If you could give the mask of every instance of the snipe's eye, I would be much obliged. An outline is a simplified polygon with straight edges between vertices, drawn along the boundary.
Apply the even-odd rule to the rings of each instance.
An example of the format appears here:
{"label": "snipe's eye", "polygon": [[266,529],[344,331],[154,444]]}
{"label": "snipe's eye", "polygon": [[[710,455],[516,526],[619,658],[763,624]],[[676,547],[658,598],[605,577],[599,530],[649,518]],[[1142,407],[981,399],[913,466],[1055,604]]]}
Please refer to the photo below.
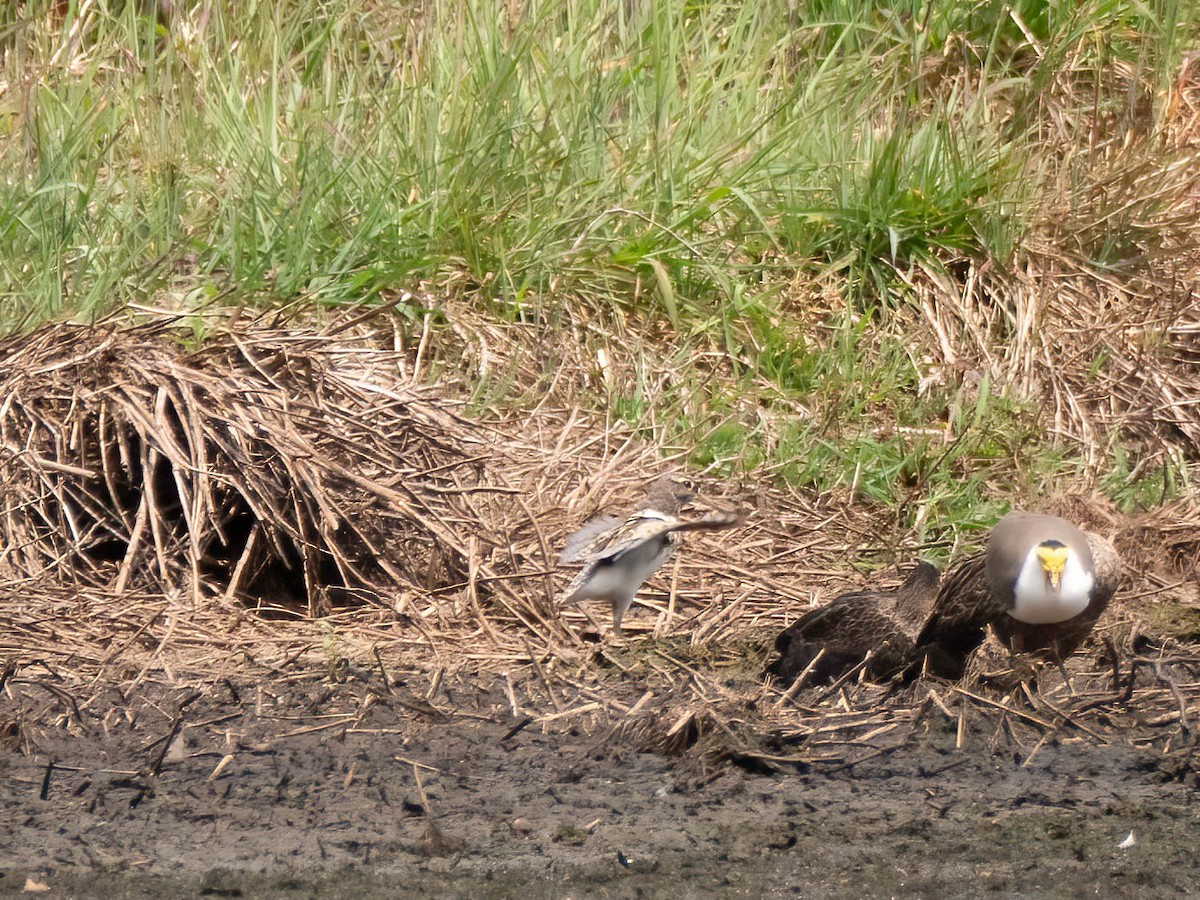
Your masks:
{"label": "snipe's eye", "polygon": [[680,477],[675,479],[676,495],[688,498],[694,497],[697,493],[698,483],[695,479]]}

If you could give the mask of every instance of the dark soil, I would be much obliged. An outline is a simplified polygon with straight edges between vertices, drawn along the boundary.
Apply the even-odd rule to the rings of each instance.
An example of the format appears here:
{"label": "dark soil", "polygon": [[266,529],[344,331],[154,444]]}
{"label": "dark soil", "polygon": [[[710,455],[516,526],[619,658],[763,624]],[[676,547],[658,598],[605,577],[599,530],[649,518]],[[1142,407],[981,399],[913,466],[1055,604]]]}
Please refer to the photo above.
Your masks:
{"label": "dark soil", "polygon": [[955,750],[955,730],[931,724],[900,747],[849,767],[756,774],[727,763],[647,754],[596,737],[518,728],[501,696],[487,687],[460,688],[439,698],[458,712],[447,718],[418,695],[312,676],[257,685],[228,683],[201,695],[145,684],[130,696],[101,691],[79,709],[51,683],[9,681],[0,701],[0,895],[44,884],[49,896],[106,897],[616,896],[988,896],[1200,896],[1199,816],[1193,769],[1155,751],[1085,739],[1045,743],[1026,766],[981,731]]}

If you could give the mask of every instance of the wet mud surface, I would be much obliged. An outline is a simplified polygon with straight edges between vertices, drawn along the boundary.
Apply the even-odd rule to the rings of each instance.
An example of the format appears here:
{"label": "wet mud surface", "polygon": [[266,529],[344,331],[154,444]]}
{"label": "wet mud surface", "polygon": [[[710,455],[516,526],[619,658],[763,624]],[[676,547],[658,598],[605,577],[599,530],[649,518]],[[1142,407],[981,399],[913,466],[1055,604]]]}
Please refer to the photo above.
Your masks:
{"label": "wet mud surface", "polygon": [[614,740],[562,731],[550,735],[511,716],[499,696],[484,688],[457,692],[448,717],[416,695],[374,693],[309,678],[263,688],[233,683],[203,693],[149,687],[132,696],[100,692],[81,708],[39,686],[9,684],[0,708],[0,896],[45,884],[48,896],[105,897],[196,896],[229,897],[493,896],[497,897],[778,896],[1200,896],[1200,815],[1193,769],[1155,751],[1088,739],[1047,741],[1026,765],[981,734],[970,734],[958,750],[954,728],[928,727],[900,747],[851,766],[760,774],[722,763],[639,752]]}

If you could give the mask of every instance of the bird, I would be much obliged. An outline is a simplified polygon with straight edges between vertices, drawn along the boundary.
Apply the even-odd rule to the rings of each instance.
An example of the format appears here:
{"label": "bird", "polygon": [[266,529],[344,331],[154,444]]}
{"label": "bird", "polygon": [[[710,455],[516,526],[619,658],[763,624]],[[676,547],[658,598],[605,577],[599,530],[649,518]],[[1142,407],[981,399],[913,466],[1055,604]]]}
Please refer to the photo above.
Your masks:
{"label": "bird", "polygon": [[587,600],[604,600],[610,603],[613,616],[613,634],[620,636],[623,617],[640,586],[670,558],[678,541],[678,535],[685,531],[729,528],[741,523],[741,515],[719,513],[686,522],[679,518],[680,511],[695,495],[693,482],[665,474],[651,484],[642,507],[624,519],[607,516],[593,519],[569,537],[559,558],[559,565],[579,563],[583,566],[560,596],[561,603],[577,603]]}
{"label": "bird", "polygon": [[[1123,575],[1121,559],[1111,543],[1099,535],[1089,532],[1083,533],[1092,561],[1091,571],[1092,583],[1082,610],[1061,621],[1043,621],[1023,616],[1018,608],[994,621],[993,626],[999,638],[1017,652],[1037,655],[1060,662],[1071,656],[1087,637],[1117,591]],[[1065,594],[1066,570],[1061,578]],[[1019,580],[1014,591],[1020,593],[1021,585]]]}
{"label": "bird", "polygon": [[946,677],[961,678],[971,653],[981,644],[989,625],[1009,650],[1061,663],[1080,646],[1110,601],[1121,581],[1121,560],[1112,545],[1101,536],[1084,532],[1063,518],[1014,510],[1002,518],[989,532],[986,550],[965,560],[943,578],[933,612],[917,637],[917,656],[927,671]]}
{"label": "bird", "polygon": [[840,595],[826,605],[807,613],[776,637],[775,647],[780,655],[768,668],[768,672],[782,682],[791,684],[812,665],[807,683],[822,684],[835,681],[860,664],[871,654],[864,668],[866,677],[874,681],[886,681],[905,670],[912,662],[916,638],[932,610],[940,579],[939,569],[922,561],[909,574],[900,586],[892,590],[863,590]]}

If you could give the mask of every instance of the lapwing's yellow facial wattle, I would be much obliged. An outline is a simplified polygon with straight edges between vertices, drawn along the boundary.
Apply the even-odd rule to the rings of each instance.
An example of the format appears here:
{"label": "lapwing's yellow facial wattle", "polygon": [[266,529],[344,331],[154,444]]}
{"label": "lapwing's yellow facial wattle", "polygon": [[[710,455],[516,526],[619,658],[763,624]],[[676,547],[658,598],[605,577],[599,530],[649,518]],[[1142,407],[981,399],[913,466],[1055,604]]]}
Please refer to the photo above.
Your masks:
{"label": "lapwing's yellow facial wattle", "polygon": [[1039,545],[1036,550],[1039,561],[1048,583],[1053,590],[1058,592],[1069,555],[1069,549],[1061,543],[1056,541],[1048,541]]}

